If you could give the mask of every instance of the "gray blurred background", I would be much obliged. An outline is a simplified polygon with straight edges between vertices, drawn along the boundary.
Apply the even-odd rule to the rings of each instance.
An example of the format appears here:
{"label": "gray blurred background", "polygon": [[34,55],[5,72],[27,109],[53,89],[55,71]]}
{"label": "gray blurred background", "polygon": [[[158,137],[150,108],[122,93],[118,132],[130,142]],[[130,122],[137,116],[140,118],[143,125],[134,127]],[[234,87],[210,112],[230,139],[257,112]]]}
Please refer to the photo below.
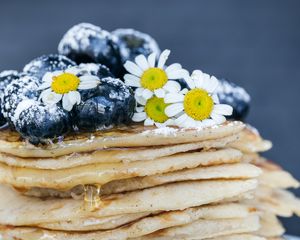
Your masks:
{"label": "gray blurred background", "polygon": [[[260,130],[264,137],[273,141],[275,147],[265,155],[282,165],[300,180],[300,159],[299,155],[300,117],[299,101],[300,83],[300,1],[294,0],[243,0],[160,0],[145,1],[137,0],[81,1],[77,0],[43,1],[34,0],[18,1],[8,1],[0,0],[0,71],[7,69],[20,69],[33,58],[48,53],[53,53],[57,51],[57,45],[64,32],[73,25],[82,22],[90,22],[110,31],[121,27],[125,28],[130,27],[150,34],[157,40],[162,49],[167,48],[172,50],[170,62],[179,62],[189,70],[198,69],[233,81],[246,88],[252,98],[251,110],[248,121]],[[289,233],[300,235],[300,219],[295,218],[284,221]],[[296,191],[299,196],[300,191]]]}

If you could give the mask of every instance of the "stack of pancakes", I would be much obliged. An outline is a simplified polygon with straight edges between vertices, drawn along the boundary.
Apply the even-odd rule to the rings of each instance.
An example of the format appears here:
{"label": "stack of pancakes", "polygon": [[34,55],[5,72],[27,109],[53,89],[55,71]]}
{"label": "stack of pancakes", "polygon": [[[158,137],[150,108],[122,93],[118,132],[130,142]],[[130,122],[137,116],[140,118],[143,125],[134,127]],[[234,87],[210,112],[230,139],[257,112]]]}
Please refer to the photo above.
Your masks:
{"label": "stack of pancakes", "polygon": [[34,146],[20,139],[16,133],[1,131],[0,136],[0,224],[0,230],[3,240],[52,240],[145,239],[203,239],[242,240],[279,239],[284,230],[275,215],[288,217],[295,213],[300,215],[300,201],[284,188],[298,187],[299,183],[288,173],[259,156],[258,152],[269,150],[271,143],[262,139],[256,131],[239,122],[228,122],[222,125],[204,129],[153,128],[141,126],[130,126],[88,135],[73,136],[47,146]]}

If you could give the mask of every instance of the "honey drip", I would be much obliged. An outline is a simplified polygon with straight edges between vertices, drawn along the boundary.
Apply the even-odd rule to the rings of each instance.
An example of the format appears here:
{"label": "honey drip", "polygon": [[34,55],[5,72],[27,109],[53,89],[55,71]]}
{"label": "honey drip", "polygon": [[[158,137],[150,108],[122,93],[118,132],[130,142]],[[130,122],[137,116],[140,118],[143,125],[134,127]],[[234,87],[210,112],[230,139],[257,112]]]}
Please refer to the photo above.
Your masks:
{"label": "honey drip", "polygon": [[99,208],[101,204],[100,192],[101,186],[96,184],[91,184],[87,185],[84,185],[84,197],[85,209],[88,211],[93,211],[99,209]]}

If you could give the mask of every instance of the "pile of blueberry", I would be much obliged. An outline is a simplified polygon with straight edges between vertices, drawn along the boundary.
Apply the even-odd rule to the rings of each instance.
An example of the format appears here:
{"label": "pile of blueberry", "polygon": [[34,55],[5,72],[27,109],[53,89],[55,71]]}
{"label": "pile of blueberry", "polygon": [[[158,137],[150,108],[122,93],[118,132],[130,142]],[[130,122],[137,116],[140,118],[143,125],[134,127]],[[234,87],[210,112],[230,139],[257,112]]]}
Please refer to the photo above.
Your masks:
{"label": "pile of blueberry", "polygon": [[[132,90],[121,81],[125,72],[123,65],[127,60],[133,61],[135,57],[141,54],[146,55],[155,52],[158,57],[160,50],[155,40],[147,34],[131,29],[118,29],[112,32],[106,31],[97,26],[86,23],[81,23],[71,28],[63,37],[58,46],[58,54],[44,55],[33,60],[25,66],[22,72],[12,71],[4,71],[0,73],[0,128],[8,127],[19,132],[23,138],[27,139],[34,144],[46,143],[59,138],[69,133],[82,132],[91,132],[123,124],[129,124],[133,115],[136,104]],[[43,103],[39,100],[40,92],[39,87],[42,82],[42,78],[46,72],[61,71],[73,67],[98,77],[101,83],[95,88],[87,90],[81,90],[81,103],[77,105],[69,112],[63,109],[61,105],[50,106]],[[234,114],[232,118],[242,120],[247,115],[250,99],[245,90],[223,79],[218,93],[221,102],[234,106]]]}

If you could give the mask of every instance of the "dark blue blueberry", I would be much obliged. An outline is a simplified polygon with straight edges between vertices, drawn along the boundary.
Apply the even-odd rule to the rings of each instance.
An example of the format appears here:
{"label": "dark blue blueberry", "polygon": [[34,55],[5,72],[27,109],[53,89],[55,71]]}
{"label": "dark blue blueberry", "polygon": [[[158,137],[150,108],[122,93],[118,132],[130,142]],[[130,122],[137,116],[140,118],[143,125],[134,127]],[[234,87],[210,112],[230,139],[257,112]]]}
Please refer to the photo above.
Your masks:
{"label": "dark blue blueberry", "polygon": [[68,68],[76,65],[77,64],[68,58],[62,55],[56,54],[51,54],[49,55],[44,55],[40,57],[34,59],[29,63],[25,66],[23,70],[26,74],[34,76],[39,79],[40,82],[46,72],[50,72],[64,70]]}
{"label": "dark blue blueberry", "polygon": [[147,34],[137,31],[133,29],[117,29],[111,33],[111,34],[116,37],[114,39],[119,49],[122,62],[125,63],[127,60],[134,61],[135,57],[142,54],[146,56],[150,55],[151,53],[155,52],[157,56],[159,55],[160,51],[160,50],[157,43],[152,37]]}
{"label": "dark blue blueberry", "polygon": [[104,65],[95,63],[83,63],[79,65],[75,68],[82,70],[79,73],[79,75],[83,75],[87,74],[97,76],[101,79],[109,77],[114,77],[114,75],[110,72],[109,68]]}
{"label": "dark blue blueberry", "polygon": [[10,124],[14,121],[14,117],[16,109],[19,103],[24,100],[29,99],[36,100],[38,97],[38,81],[37,77],[24,75],[19,78],[12,80],[10,84],[8,84],[4,90],[3,94],[1,98],[1,110],[3,115]]}
{"label": "dark blue blueberry", "polygon": [[231,117],[228,117],[235,120],[244,120],[246,117],[249,111],[250,105],[250,98],[249,94],[245,91],[245,89],[239,86],[232,82],[230,82],[224,79],[221,79],[220,82],[217,93],[220,101],[220,103],[222,103],[230,105],[233,107],[233,113]]}
{"label": "dark blue blueberry", "polygon": [[15,128],[21,135],[25,139],[29,140],[33,144],[44,144],[63,136],[69,132],[71,128],[70,119],[69,113],[64,110],[56,105],[46,106],[42,103],[38,101],[30,100],[23,100],[18,107],[15,118],[16,118],[14,122]]}
{"label": "dark blue blueberry", "polygon": [[5,89],[12,81],[19,78],[19,74],[17,71],[13,70],[7,70],[0,73],[0,110],[0,128],[1,128],[7,124],[7,121],[5,117],[4,117],[2,113],[2,109],[1,104]]}
{"label": "dark blue blueberry", "polygon": [[152,53],[156,53],[157,58],[160,53],[159,47],[156,41],[152,37],[147,34],[137,31],[133,29],[117,29],[111,33],[114,38],[113,39],[118,50],[121,58],[122,64],[120,67],[120,72],[118,77],[122,78],[126,71],[123,66],[123,65],[127,60],[134,61],[135,57],[142,54],[146,56],[146,57]]}
{"label": "dark blue blueberry", "polygon": [[88,91],[82,91],[82,103],[74,107],[73,113],[74,124],[78,129],[80,131],[88,131],[88,132],[107,128],[121,124],[126,124],[130,122],[134,112],[135,104],[135,100],[131,89],[124,84],[121,80],[109,77],[110,78],[101,79],[101,82],[98,87],[92,90]]}
{"label": "dark blue blueberry", "polygon": [[118,73],[121,64],[120,59],[119,53],[115,47],[111,37],[110,33],[104,30],[97,26],[87,23],[82,23],[77,25],[76,25],[69,29],[60,42],[58,48],[59,53],[68,57],[78,63],[99,63],[107,66],[114,74]]}

